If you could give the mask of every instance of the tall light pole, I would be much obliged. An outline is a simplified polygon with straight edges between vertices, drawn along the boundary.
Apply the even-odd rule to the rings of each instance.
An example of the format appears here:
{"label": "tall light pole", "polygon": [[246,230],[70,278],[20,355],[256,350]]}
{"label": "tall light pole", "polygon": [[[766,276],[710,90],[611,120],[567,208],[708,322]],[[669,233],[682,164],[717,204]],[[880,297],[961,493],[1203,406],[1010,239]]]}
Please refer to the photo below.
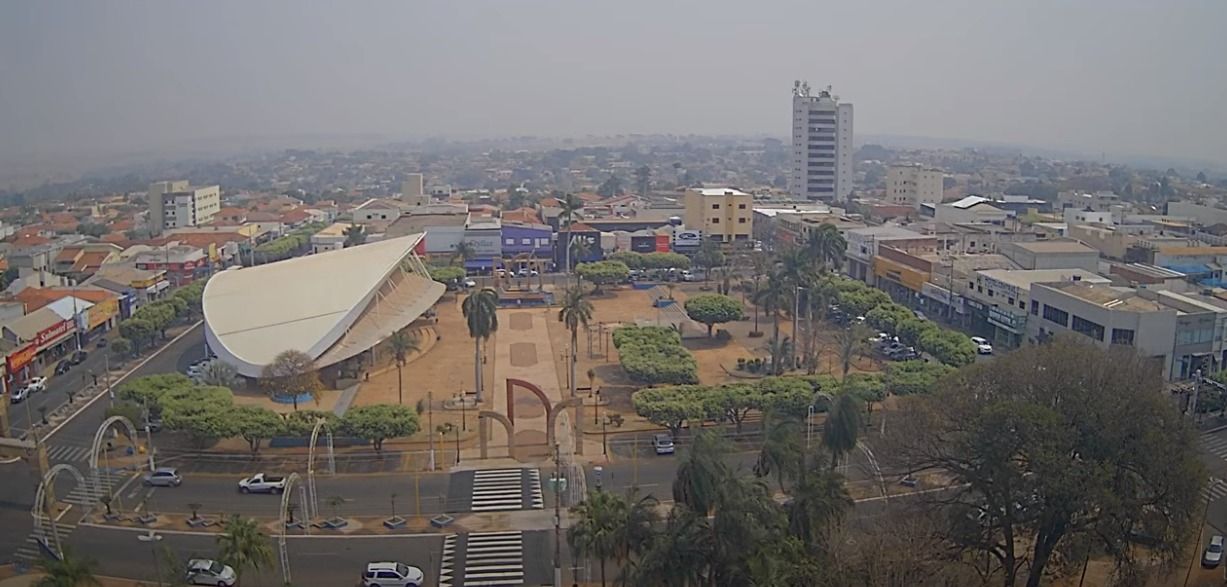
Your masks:
{"label": "tall light pole", "polygon": [[560,445],[556,442],[554,448],[555,468],[554,484],[555,498],[554,527],[555,540],[554,551],[554,587],[562,587],[561,556],[561,509],[560,505],[561,499],[561,470]]}
{"label": "tall light pole", "polygon": [[790,363],[787,370],[792,370],[796,368],[796,351],[799,339],[798,326],[800,303],[800,293],[808,289],[796,284],[794,295],[794,309],[792,317],[792,343],[790,347]]}
{"label": "tall light pole", "polygon": [[428,416],[429,444],[429,462],[428,466],[429,470],[434,471],[436,467],[434,440],[434,435],[435,429],[433,425],[433,408],[432,410],[433,397],[432,392],[428,390],[427,409]]}
{"label": "tall light pole", "polygon": [[156,584],[160,586],[163,585],[163,578],[161,574],[160,565],[155,545],[163,539],[163,535],[157,533],[150,529],[147,534],[138,535],[138,540],[142,542],[148,542],[151,548],[150,552],[153,559],[156,579]]}

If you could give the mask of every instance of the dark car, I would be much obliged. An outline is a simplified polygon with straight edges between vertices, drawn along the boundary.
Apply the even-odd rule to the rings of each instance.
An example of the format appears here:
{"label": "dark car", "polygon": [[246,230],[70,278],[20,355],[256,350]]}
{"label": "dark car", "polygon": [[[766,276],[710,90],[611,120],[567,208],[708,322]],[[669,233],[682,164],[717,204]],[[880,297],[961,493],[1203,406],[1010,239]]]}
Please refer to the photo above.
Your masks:
{"label": "dark car", "polygon": [[107,348],[109,343],[108,339],[104,337],[105,338],[99,338],[95,346],[100,349]]}
{"label": "dark car", "polygon": [[54,372],[55,375],[62,375],[68,373],[72,365],[72,363],[68,360],[63,360],[56,365]]}
{"label": "dark car", "polygon": [[74,365],[79,364],[85,361],[88,357],[88,351],[82,350],[78,350],[71,355],[68,360]]}

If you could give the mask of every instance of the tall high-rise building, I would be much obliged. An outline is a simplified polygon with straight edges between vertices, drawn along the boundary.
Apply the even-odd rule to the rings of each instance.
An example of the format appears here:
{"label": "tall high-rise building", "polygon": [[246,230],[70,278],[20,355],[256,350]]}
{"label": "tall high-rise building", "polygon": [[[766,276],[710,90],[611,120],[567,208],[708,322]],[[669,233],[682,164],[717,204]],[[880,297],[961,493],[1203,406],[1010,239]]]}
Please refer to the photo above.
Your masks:
{"label": "tall high-rise building", "polygon": [[219,186],[192,186],[185,180],[153,182],[149,187],[147,194],[149,206],[149,227],[152,234],[157,235],[168,229],[197,226],[209,223],[220,209],[220,193]]}
{"label": "tall high-rise building", "polygon": [[791,179],[791,191],[795,197],[829,202],[846,200],[852,190],[853,176],[853,106],[849,103],[840,103],[838,97],[831,94],[830,86],[812,95],[808,82],[796,81],[793,90],[793,165]]}

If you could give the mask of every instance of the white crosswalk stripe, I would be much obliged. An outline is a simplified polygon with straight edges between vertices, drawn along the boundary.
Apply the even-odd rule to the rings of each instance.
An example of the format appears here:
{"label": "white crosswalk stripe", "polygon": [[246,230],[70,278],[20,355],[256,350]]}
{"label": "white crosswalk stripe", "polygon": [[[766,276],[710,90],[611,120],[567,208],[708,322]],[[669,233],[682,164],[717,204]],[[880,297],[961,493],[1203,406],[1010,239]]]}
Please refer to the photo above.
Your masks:
{"label": "white crosswalk stripe", "polygon": [[[544,502],[539,470],[535,469],[512,468],[508,469],[491,469],[474,471],[471,510],[475,512],[502,511],[528,509],[544,509]],[[527,476],[530,507],[524,508],[525,483]]]}
{"label": "white crosswalk stripe", "polygon": [[[518,531],[473,533],[462,536],[453,534],[445,538],[440,570],[439,587],[451,587],[454,583],[458,587],[493,587],[523,585],[524,578],[523,533]],[[459,548],[463,548],[463,555],[457,556]]]}
{"label": "white crosswalk stripe", "polygon": [[[72,505],[80,513],[71,519],[78,519],[83,516],[87,508],[97,504],[101,496],[108,494],[108,488],[117,490],[133,473],[122,471],[99,471],[100,488],[94,487],[92,478],[86,473],[87,486],[74,485],[67,494],[57,496],[58,501]],[[25,543],[15,552],[15,557],[21,560],[32,562],[42,559],[44,554],[39,545],[40,538],[45,538],[48,544],[51,544],[50,523],[44,519],[45,536],[40,536],[36,531],[27,536]],[[76,526],[66,514],[54,524],[62,545]]]}
{"label": "white crosswalk stripe", "polygon": [[1227,481],[1213,477],[1211,477],[1201,493],[1203,498],[1212,502],[1221,499],[1227,495]]}
{"label": "white crosswalk stripe", "polygon": [[83,446],[63,445],[52,445],[47,448],[48,459],[54,462],[88,462],[90,454],[90,447]]}

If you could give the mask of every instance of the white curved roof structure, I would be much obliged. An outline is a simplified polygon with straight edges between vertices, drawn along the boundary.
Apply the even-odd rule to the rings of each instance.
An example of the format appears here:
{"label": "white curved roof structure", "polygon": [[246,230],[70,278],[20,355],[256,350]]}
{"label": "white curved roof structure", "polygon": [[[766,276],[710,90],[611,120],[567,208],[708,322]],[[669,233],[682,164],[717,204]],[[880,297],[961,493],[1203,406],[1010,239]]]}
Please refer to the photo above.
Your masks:
{"label": "white curved roof structure", "polygon": [[202,303],[207,343],[220,359],[234,365],[243,376],[258,377],[277,354],[292,349],[308,353],[320,368],[332,365],[369,349],[395,331],[406,326],[432,306],[443,295],[444,285],[430,279],[413,250],[425,234],[418,234],[246,268],[225,270],[212,277],[204,290]]}

